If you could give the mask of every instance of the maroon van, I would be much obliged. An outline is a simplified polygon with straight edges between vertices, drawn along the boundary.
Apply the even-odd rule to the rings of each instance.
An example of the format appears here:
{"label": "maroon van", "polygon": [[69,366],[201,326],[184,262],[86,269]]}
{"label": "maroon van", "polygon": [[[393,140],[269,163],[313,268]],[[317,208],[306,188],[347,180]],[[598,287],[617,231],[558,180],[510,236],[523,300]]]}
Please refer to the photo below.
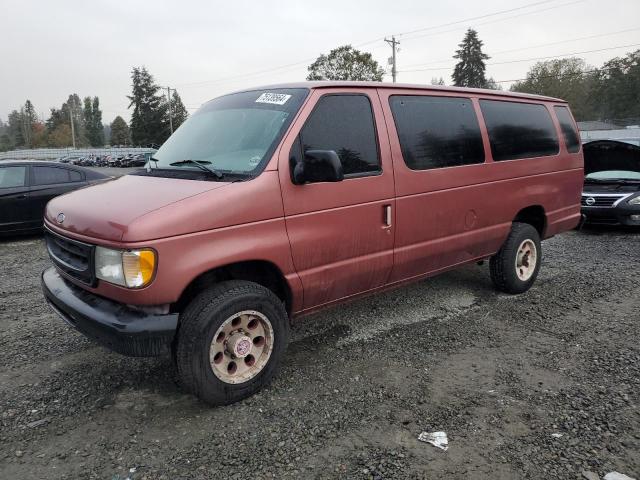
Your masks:
{"label": "maroon van", "polygon": [[490,275],[498,290],[512,294],[526,292],[534,282],[541,264],[541,240],[575,227],[580,221],[580,197],[583,180],[583,158],[577,129],[566,102],[552,98],[485,90],[352,82],[312,82],[251,89],[213,99],[190,117],[167,141],[143,169],[114,180],[56,198],[48,204],[45,221],[47,246],[54,266],[42,272],[42,286],[48,302],[63,319],[89,337],[117,352],[137,356],[173,353],[182,382],[188,390],[211,404],[228,404],[256,392],[274,376],[286,348],[290,319],[334,304],[421,279],[463,265],[490,258]]}

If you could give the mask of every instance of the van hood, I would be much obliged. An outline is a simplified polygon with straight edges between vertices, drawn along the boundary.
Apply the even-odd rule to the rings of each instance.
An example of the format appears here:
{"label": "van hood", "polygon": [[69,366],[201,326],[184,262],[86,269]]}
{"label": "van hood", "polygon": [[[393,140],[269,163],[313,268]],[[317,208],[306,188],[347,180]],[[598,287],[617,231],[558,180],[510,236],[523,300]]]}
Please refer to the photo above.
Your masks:
{"label": "van hood", "polygon": [[[85,236],[112,241],[133,240],[146,240],[146,238],[133,239],[131,235],[131,228],[135,226],[137,220],[163,208],[215,190],[219,190],[231,184],[227,182],[197,181],[172,178],[126,175],[116,179],[74,191],[51,200],[46,207],[45,219],[48,223],[64,230]],[[143,235],[158,238],[167,232],[159,224],[156,235],[150,232]],[[174,235],[189,232],[173,230]]]}

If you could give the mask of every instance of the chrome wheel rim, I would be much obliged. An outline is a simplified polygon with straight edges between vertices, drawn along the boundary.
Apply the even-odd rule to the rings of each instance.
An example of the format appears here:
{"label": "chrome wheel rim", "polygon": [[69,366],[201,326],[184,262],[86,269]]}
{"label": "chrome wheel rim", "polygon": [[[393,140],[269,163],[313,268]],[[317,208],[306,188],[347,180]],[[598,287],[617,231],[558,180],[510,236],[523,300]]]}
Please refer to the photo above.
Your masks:
{"label": "chrome wheel rim", "polygon": [[522,281],[526,281],[531,278],[535,270],[538,258],[536,245],[532,240],[528,239],[522,242],[518,248],[515,263],[517,277]]}
{"label": "chrome wheel rim", "polygon": [[233,384],[243,383],[253,378],[265,367],[269,360],[273,349],[273,341],[274,337],[272,325],[266,316],[258,311],[246,310],[237,313],[227,318],[217,330],[211,342],[209,356],[211,369],[218,379],[226,383]]}

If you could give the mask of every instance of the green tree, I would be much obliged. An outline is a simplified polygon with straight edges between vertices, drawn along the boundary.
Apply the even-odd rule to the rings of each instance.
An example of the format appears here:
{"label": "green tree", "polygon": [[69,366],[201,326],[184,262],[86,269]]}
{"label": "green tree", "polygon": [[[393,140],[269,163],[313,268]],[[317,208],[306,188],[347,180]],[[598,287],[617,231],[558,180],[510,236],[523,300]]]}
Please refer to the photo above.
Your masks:
{"label": "green tree", "polygon": [[600,119],[620,119],[633,118],[636,122],[640,116],[640,49],[630,53],[623,57],[617,57],[610,60],[594,75],[595,86],[592,98],[593,108]]}
{"label": "green tree", "polygon": [[99,101],[98,97],[93,97],[93,99],[87,96],[84,100],[84,116],[85,126],[88,142],[92,147],[96,147],[104,145],[104,138],[102,120],[102,113],[99,107]]}
{"label": "green tree", "polygon": [[370,53],[358,51],[349,45],[345,45],[330,51],[328,55],[321,54],[308,68],[309,74],[306,80],[342,80],[365,81],[382,81],[385,72],[373,58]]}
{"label": "green tree", "polygon": [[14,109],[8,116],[8,135],[10,139],[12,148],[21,148],[25,146],[25,140],[23,134],[23,117],[21,113]]}
{"label": "green tree", "polygon": [[529,70],[525,80],[512,84],[511,91],[530,93],[560,98],[569,102],[575,117],[579,120],[585,120],[592,119],[595,114],[591,98],[595,85],[595,75],[590,73],[593,69],[587,65],[583,59],[573,57],[569,58],[557,59],[537,63]]}
{"label": "green tree", "polygon": [[187,119],[189,114],[176,90],[173,90],[171,101],[171,110],[173,129],[174,131]]}
{"label": "green tree", "polygon": [[62,126],[68,126],[71,132],[70,125],[71,119],[73,119],[74,130],[77,147],[85,147],[90,145],[87,135],[86,128],[86,101],[83,106],[83,103],[77,94],[71,94],[65,103],[63,103],[60,109],[52,108],[50,116],[45,123],[48,134],[51,135],[54,131],[58,131],[51,143],[51,146],[56,146],[60,147],[72,145],[71,136],[69,136],[69,141],[65,144],[59,144],[65,136],[60,134],[67,131]]}
{"label": "green tree", "polygon": [[487,86],[487,80],[485,76],[486,65],[484,61],[491,57],[482,52],[483,43],[478,37],[477,31],[472,29],[468,29],[462,42],[453,58],[459,60],[454,69],[452,77],[454,86],[483,88]]}
{"label": "green tree", "polygon": [[130,133],[129,128],[125,120],[121,116],[117,116],[110,125],[110,145],[114,146],[117,145],[130,145]]}
{"label": "green tree", "polygon": [[30,100],[27,99],[24,106],[21,110],[22,129],[22,133],[24,140],[24,144],[26,148],[33,148],[34,133],[34,129],[36,124],[38,120],[34,107]]}
{"label": "green tree", "polygon": [[445,84],[444,79],[441,77],[433,77],[431,80],[431,85],[438,86],[444,86]]}
{"label": "green tree", "polygon": [[170,132],[166,120],[167,103],[159,92],[160,88],[155,82],[152,76],[145,67],[137,68],[132,69],[132,95],[127,97],[130,101],[129,108],[133,108],[130,127],[131,140],[134,145],[146,146],[151,144],[160,145],[168,138]]}

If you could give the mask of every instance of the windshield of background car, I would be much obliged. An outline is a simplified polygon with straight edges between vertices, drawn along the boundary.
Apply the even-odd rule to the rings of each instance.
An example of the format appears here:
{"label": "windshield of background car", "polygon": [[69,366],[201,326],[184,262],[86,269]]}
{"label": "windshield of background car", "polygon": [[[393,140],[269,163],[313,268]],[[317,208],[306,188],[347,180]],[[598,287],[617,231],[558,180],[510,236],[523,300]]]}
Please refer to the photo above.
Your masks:
{"label": "windshield of background car", "polygon": [[191,160],[226,174],[254,174],[260,171],[269,159],[308,93],[309,89],[280,89],[260,90],[236,93],[217,98],[207,103],[191,116],[163,145],[154,156],[157,162],[151,161],[150,168],[190,170],[201,171],[192,163],[183,161]]}

